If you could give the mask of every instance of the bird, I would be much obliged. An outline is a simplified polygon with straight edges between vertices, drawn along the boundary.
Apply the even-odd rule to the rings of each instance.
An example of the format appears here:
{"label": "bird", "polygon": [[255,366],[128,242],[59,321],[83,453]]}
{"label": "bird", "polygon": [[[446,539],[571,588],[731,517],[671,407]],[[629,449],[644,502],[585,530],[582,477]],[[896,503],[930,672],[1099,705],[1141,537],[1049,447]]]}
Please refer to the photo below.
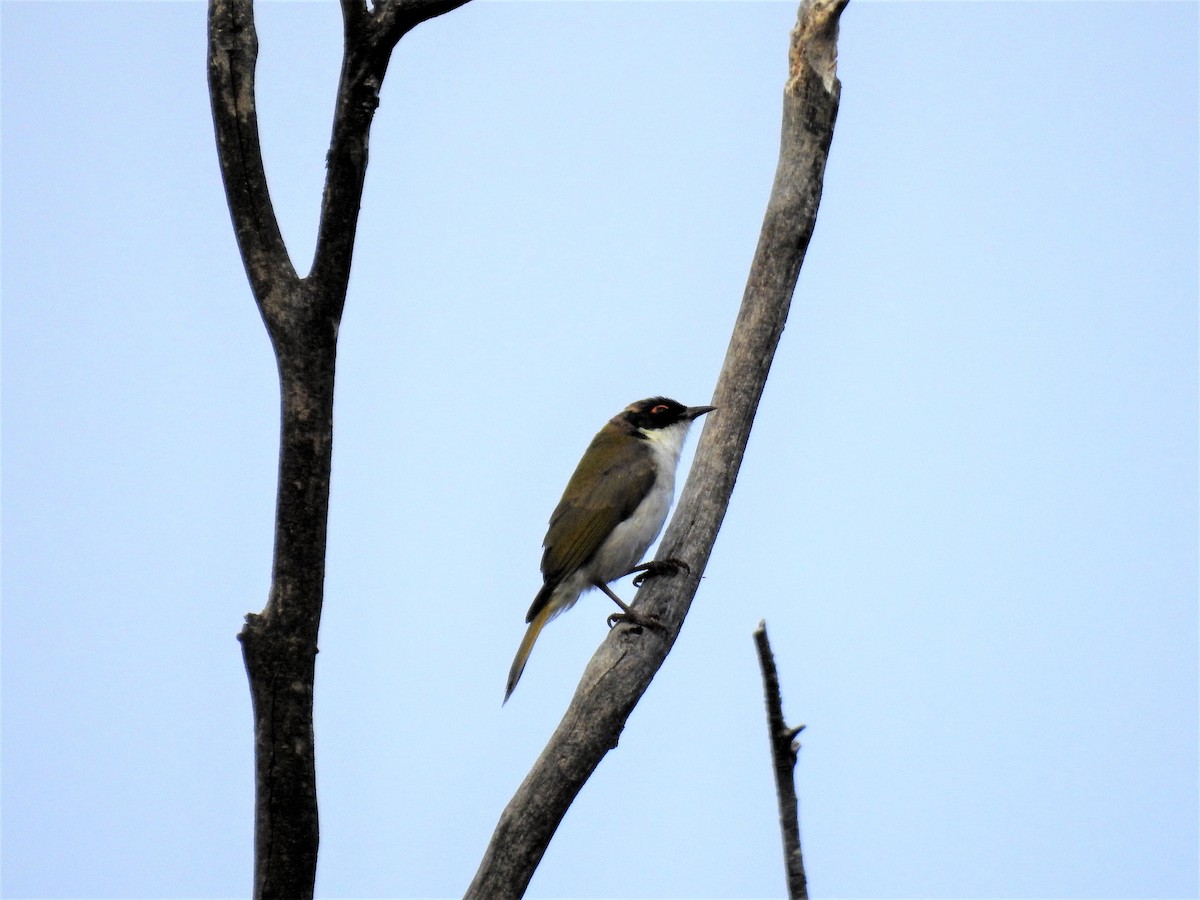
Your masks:
{"label": "bird", "polygon": [[635,586],[648,575],[673,574],[688,567],[678,559],[637,564],[660,533],[673,499],[676,468],[688,430],[695,420],[717,408],[712,406],[688,406],[659,395],[635,402],[610,419],[597,433],[585,451],[548,523],[541,563],[543,582],[526,615],[528,626],[509,671],[504,702],[512,695],[539,633],[551,619],[574,605],[583,592],[597,587],[621,607],[622,612],[609,617],[610,627],[620,621],[655,627],[657,620],[635,613],[608,586],[608,582],[639,571]]}

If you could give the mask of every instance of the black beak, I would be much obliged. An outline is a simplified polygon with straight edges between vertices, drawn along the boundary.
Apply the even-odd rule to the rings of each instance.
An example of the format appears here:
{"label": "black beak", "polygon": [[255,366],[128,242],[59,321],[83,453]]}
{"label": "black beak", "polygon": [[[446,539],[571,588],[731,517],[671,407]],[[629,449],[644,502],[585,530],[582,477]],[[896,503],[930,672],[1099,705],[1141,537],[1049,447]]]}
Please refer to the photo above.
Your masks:
{"label": "black beak", "polygon": [[684,414],[684,418],[690,421],[698,418],[716,409],[716,406],[695,406],[686,408]]}

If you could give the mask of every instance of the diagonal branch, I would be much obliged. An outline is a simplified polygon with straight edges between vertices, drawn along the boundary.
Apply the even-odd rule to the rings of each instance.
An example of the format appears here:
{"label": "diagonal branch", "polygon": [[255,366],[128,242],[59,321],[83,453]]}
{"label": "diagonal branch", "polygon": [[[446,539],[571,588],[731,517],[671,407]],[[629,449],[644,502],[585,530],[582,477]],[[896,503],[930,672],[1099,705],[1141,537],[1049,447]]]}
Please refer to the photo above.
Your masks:
{"label": "diagonal branch", "polygon": [[789,900],[807,900],[808,894],[800,838],[798,815],[798,803],[794,780],[794,770],[798,756],[799,745],[796,738],[805,726],[788,727],[783,716],[781,692],[777,670],[767,635],[765,622],[761,621],[753,633],[763,678],[768,730],[778,801]]}
{"label": "diagonal branch", "polygon": [[504,810],[466,897],[476,900],[522,896],[560,821],[588,778],[617,741],[632,710],[663,663],[680,630],[708,560],[730,498],[773,356],[784,326],[801,265],[813,231],[840,94],[836,73],[836,43],[839,17],[848,0],[802,0],[791,42],[788,79],[785,85],[780,155],[775,179],[741,307],[712,402],[719,409],[708,417],[687,483],[659,551],[660,558],[680,558],[690,564],[691,572],[672,579],[651,579],[638,595],[639,608],[658,616],[666,628],[635,634],[629,627],[614,628],[589,662],[567,712],[526,778]]}
{"label": "diagonal branch", "polygon": [[468,0],[381,0],[377,5],[375,17],[375,28],[381,46],[393,46],[405,34],[419,24],[465,5]]}

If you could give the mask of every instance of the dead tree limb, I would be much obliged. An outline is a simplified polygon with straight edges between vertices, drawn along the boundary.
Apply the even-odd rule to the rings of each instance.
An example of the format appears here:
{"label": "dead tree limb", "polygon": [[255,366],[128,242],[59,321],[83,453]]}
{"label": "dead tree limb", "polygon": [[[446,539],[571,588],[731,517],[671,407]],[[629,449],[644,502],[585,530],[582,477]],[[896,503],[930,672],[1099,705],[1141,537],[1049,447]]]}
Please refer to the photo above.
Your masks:
{"label": "dead tree limb", "polygon": [[758,628],[753,633],[763,678],[769,739],[778,800],[781,833],[785,860],[785,870],[790,900],[808,900],[807,886],[800,840],[797,797],[794,780],[794,771],[798,756],[799,744],[796,739],[805,726],[788,727],[783,716],[781,692],[777,670],[767,635],[765,621],[760,621]]}
{"label": "dead tree limb", "polygon": [[336,341],[349,278],[353,246],[367,163],[367,139],[391,53],[400,37],[421,22],[464,4],[461,0],[342,0],[344,48],[314,259],[309,276],[299,277],[284,244],[268,188],[261,150],[255,100],[255,73],[258,51],[253,0],[209,0],[207,73],[220,166],[236,237],[250,284],[276,355],[281,387],[281,438],[272,579],[267,605],[260,614],[248,614],[240,637],[253,700],[256,768],[254,897],[299,900],[313,896],[318,844],[318,825],[312,709],[317,638],[322,606],[332,444]]}
{"label": "dead tree limb", "polygon": [[847,0],[803,0],[791,41],[788,78],[784,93],[781,147],[776,175],[737,321],[712,401],[719,409],[708,417],[690,474],[659,551],[660,558],[676,557],[691,564],[687,575],[649,580],[638,594],[639,609],[659,616],[666,629],[637,632],[624,625],[613,630],[590,661],[569,707],[544,750],[502,814],[466,897],[472,900],[497,900],[522,896],[562,817],[605,754],[616,745],[625,722],[665,659],[678,634],[704,570],[730,498],[773,356],[785,323],[801,265],[813,231],[840,93],[836,72],[837,22]]}

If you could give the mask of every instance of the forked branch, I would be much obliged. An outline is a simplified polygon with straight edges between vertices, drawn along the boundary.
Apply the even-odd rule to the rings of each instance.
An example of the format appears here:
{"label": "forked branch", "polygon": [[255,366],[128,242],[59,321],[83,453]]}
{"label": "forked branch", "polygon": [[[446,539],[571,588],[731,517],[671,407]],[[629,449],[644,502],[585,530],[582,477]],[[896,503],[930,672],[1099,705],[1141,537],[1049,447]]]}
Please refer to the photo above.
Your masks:
{"label": "forked branch", "polygon": [[208,27],[209,88],[220,166],[236,237],[251,287],[276,353],[281,388],[281,442],[271,587],[265,610],[247,616],[240,638],[254,705],[256,790],[254,897],[302,900],[313,896],[318,844],[318,828],[312,707],[318,630],[322,610],[332,442],[336,338],[344,305],[367,162],[367,140],[391,52],[401,36],[421,22],[463,4],[467,0],[379,0],[369,7],[364,0],[343,0],[344,48],[313,266],[309,276],[299,277],[285,246],[272,204],[262,156],[256,109],[255,76],[258,50],[253,0],[210,0]]}
{"label": "forked branch", "polygon": [[679,558],[690,564],[690,574],[650,580],[638,593],[638,607],[659,617],[666,627],[635,633],[626,626],[611,631],[588,665],[566,713],[535,764],[503,812],[466,897],[487,900],[522,896],[560,821],[590,775],[617,741],[629,716],[668,654],[687,614],[725,514],[773,356],[784,327],[798,275],[814,227],[840,94],[836,73],[836,43],[839,17],[848,0],[803,0],[792,35],[784,97],[780,156],[772,191],[741,306],[712,402],[717,408],[704,427],[691,472],[659,551],[660,558]]}

